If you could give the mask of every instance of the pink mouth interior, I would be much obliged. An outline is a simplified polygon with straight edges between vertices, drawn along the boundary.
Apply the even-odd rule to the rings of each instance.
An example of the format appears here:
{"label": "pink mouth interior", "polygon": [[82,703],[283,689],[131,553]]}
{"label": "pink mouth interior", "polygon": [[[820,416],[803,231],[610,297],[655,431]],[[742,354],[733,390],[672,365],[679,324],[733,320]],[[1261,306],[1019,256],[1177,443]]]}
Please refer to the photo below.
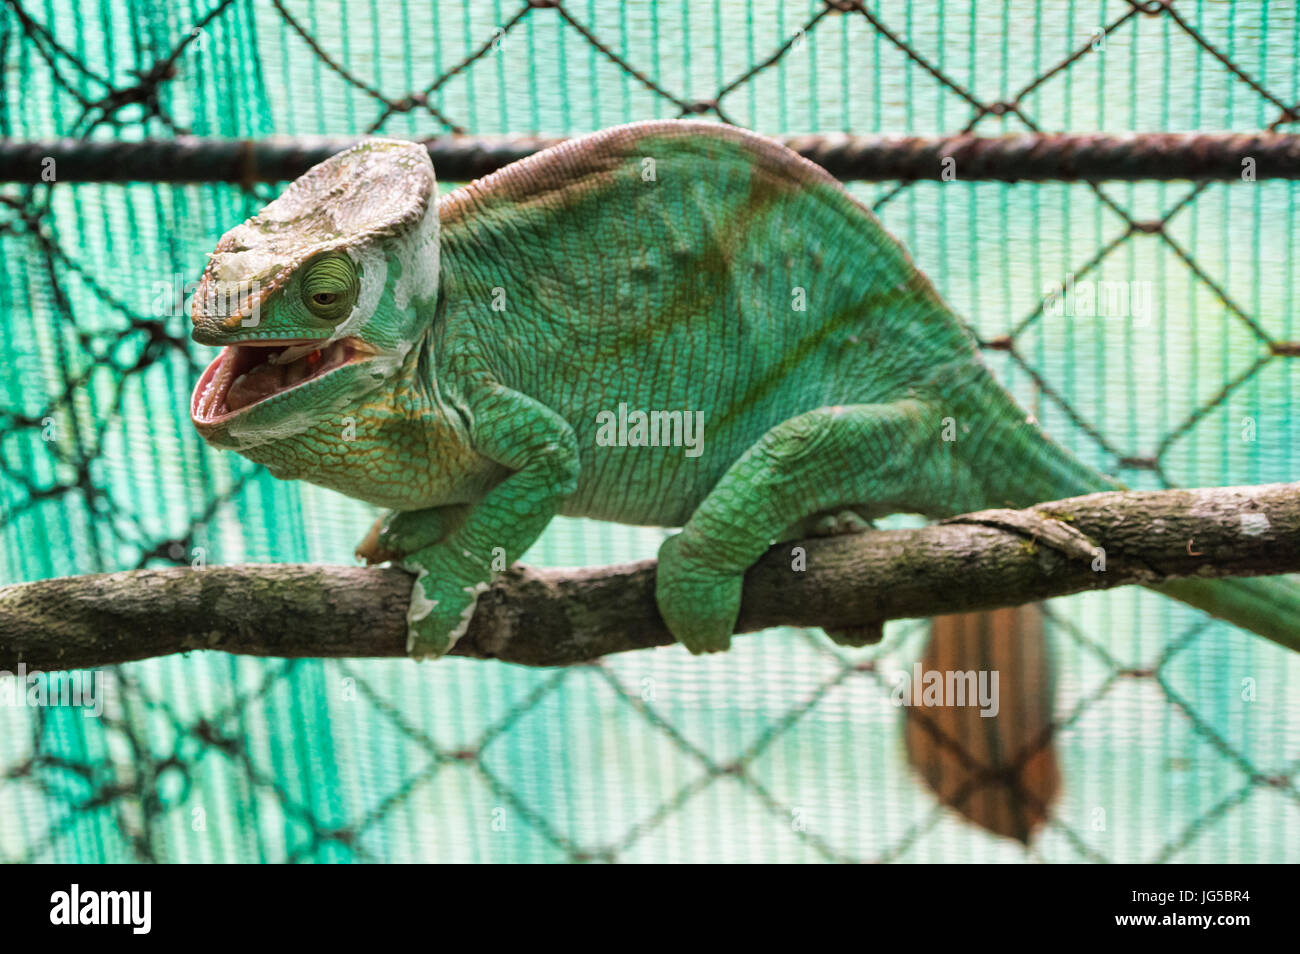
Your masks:
{"label": "pink mouth interior", "polygon": [[307,383],[347,364],[374,356],[372,352],[356,339],[346,338],[329,343],[300,340],[228,345],[204,372],[195,391],[191,413],[196,421],[211,423],[219,422],[271,397]]}

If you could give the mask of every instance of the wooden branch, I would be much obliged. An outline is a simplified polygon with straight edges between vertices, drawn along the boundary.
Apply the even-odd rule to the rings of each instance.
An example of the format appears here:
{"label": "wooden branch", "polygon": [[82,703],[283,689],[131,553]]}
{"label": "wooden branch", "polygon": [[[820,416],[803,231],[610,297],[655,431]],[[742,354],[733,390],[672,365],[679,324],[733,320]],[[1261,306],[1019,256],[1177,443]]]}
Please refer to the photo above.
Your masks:
{"label": "wooden branch", "polygon": [[[1026,603],[1077,592],[1191,577],[1251,576],[1300,571],[1300,483],[1251,487],[1093,494],[1018,511],[985,511],[920,529],[874,532],[775,545],[747,574],[737,633],[785,625],[840,628]],[[199,649],[277,657],[394,657],[404,655],[405,615],[412,577],[400,569],[271,564],[144,570],[48,580],[0,587],[0,671],[86,668]],[[540,666],[575,664],[612,653],[672,643],[654,604],[654,560],[574,571],[515,566],[482,595],[468,631],[453,653]],[[1284,633],[1269,637],[1300,651],[1300,635]],[[1105,571],[1094,570],[1099,546],[1105,549]]]}

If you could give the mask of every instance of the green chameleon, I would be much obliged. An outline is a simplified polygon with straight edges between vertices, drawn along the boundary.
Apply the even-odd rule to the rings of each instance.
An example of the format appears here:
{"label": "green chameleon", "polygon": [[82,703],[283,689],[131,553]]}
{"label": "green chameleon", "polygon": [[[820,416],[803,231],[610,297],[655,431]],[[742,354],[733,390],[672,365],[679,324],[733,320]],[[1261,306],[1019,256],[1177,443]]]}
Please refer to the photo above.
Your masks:
{"label": "green chameleon", "polygon": [[[942,517],[994,506],[1016,506],[1120,487],[1051,442],[985,369],[972,336],[896,242],[826,171],[767,138],[731,127],[691,121],[652,121],[611,128],[546,150],[438,199],[431,159],[419,143],[368,140],[312,168],[257,215],[224,235],[206,267],[193,304],[193,339],[225,348],[201,376],[192,399],[192,421],[210,445],[236,450],[280,478],[306,480],[390,510],[357,550],[370,563],[392,560],[416,574],[408,612],[410,654],[443,655],[466,629],[480,591],[533,543],[556,513],[681,529],[659,549],[656,602],[669,629],[692,653],[727,649],[738,616],[743,574],[775,541],[863,529],[872,518],[899,511]],[[1297,647],[1300,588],[1276,579],[1166,582],[1159,590],[1284,644]],[[873,638],[867,626],[831,636],[853,645]]]}

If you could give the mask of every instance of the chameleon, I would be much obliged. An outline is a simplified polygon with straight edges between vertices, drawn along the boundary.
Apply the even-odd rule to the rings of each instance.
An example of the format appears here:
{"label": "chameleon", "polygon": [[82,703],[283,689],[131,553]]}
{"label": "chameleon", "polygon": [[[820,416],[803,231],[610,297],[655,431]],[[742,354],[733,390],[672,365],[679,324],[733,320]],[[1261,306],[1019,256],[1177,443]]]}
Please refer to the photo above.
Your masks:
{"label": "chameleon", "polygon": [[[936,518],[1123,488],[1055,443],[996,380],[980,356],[976,337],[873,215],[823,169],[768,137],[706,121],[664,120],[628,124],[567,140],[439,197],[432,161],[421,143],[367,139],[311,168],[253,217],[224,234],[206,264],[192,303],[192,338],[223,349],[200,376],[191,401],[192,422],[209,445],[238,452],[283,479],[307,480],[385,509],[356,553],[369,564],[392,562],[415,575],[406,616],[410,656],[445,655],[468,626],[479,594],[532,544],[557,514],[677,529],[658,549],[655,602],[668,629],[692,654],[727,650],[738,615],[744,571],[775,543],[813,534],[860,531],[885,514],[908,512]],[[1165,581],[1153,588],[1290,647],[1299,648],[1300,587],[1279,578]],[[865,626],[828,634],[849,646],[880,637]]]}

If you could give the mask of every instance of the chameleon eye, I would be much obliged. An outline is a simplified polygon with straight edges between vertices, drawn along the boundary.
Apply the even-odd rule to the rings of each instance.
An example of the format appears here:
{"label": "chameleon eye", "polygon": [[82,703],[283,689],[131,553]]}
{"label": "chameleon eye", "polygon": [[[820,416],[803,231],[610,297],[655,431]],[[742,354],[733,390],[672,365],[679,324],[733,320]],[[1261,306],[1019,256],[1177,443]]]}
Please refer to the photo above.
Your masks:
{"label": "chameleon eye", "polygon": [[307,265],[302,278],[302,293],[305,304],[315,317],[331,322],[337,322],[347,317],[356,301],[359,283],[356,266],[348,256],[331,252]]}

